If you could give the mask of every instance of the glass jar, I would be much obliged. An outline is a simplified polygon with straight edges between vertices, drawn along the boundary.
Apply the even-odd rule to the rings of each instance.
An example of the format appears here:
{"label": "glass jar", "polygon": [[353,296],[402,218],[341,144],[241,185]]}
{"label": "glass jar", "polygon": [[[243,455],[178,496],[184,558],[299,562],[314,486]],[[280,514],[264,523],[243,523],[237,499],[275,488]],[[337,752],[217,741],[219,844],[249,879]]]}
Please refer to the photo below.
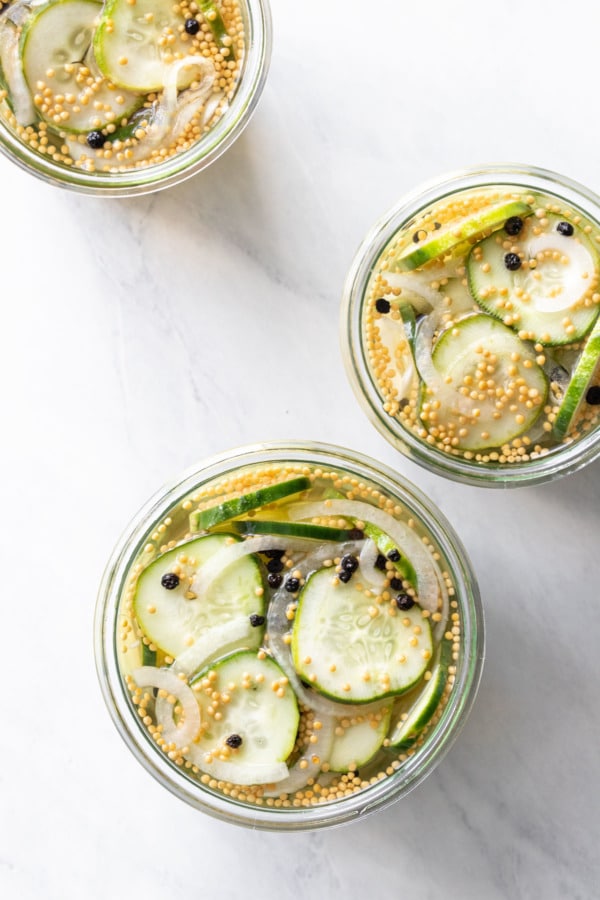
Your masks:
{"label": "glass jar", "polygon": [[[309,443],[269,443],[246,447],[210,459],[155,495],[135,517],[120,540],[109,563],[100,588],[95,621],[95,645],[97,669],[104,698],[117,729],[138,760],[165,788],[197,809],[224,820],[248,827],[279,831],[313,829],[346,822],[383,807],[407,794],[435,768],[456,738],[473,703],[481,674],[484,645],[483,615],[477,585],[463,547],[448,522],[417,489],[389,469],[355,452],[325,444]],[[124,680],[118,641],[123,629],[123,605],[128,575],[164,522],[176,522],[190,506],[189,498],[213,482],[282,463],[294,471],[335,472],[376,490],[403,508],[403,516],[412,517],[417,534],[424,536],[452,585],[450,611],[461,635],[450,639],[453,652],[454,680],[444,706],[434,718],[420,745],[392,773],[349,796],[312,806],[258,805],[224,793],[205,776],[204,783],[161,751],[138,714]],[[448,628],[445,618],[440,627]]]}
{"label": "glass jar", "polygon": [[600,422],[596,422],[589,431],[576,439],[524,460],[507,463],[490,459],[485,460],[467,459],[428,443],[400,421],[397,413],[390,414],[384,410],[384,398],[369,365],[364,323],[369,283],[378,261],[402,228],[408,227],[417,216],[433,204],[449,199],[462,192],[499,187],[541,194],[596,223],[600,223],[600,197],[579,184],[550,171],[523,165],[483,165],[453,173],[423,185],[406,196],[377,222],[367,234],[356,254],[346,279],[341,309],[341,340],[344,363],[354,393],[369,419],[383,436],[398,450],[428,470],[460,482],[488,487],[512,487],[538,484],[578,470],[600,456]]}
{"label": "glass jar", "polygon": [[82,193],[99,196],[134,196],[157,191],[179,183],[204,169],[221,156],[240,135],[248,123],[258,103],[264,87],[270,62],[272,42],[272,23],[268,0],[238,0],[244,22],[245,52],[239,81],[234,95],[226,110],[213,127],[188,149],[168,158],[163,162],[123,172],[89,172],[74,166],[63,165],[37,152],[21,140],[10,125],[0,115],[0,150],[22,168],[49,183]]}

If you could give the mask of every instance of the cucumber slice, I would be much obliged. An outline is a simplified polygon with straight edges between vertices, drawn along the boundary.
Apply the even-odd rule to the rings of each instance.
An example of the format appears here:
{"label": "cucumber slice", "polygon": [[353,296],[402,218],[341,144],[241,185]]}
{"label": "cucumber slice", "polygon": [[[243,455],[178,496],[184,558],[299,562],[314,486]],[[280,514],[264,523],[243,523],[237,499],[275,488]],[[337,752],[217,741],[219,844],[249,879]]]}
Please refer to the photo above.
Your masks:
{"label": "cucumber slice", "polygon": [[[414,704],[409,708],[406,719],[398,721],[390,737],[390,746],[399,749],[406,749],[412,745],[425,726],[429,723],[436,711],[442,697],[448,676],[448,670],[452,657],[452,647],[450,641],[444,640],[441,646],[437,663],[431,668],[432,676]],[[395,708],[393,715],[406,712],[399,703],[400,708]]]}
{"label": "cucumber slice", "polygon": [[39,84],[53,93],[37,106],[40,115],[55,128],[72,133],[82,133],[100,129],[131,114],[143,101],[143,97],[119,89],[98,71],[91,48],[95,25],[103,6],[93,0],[59,0],[36,9],[26,21],[20,38],[20,53],[25,79],[32,93],[41,93]]}
{"label": "cucumber slice", "polygon": [[403,302],[399,307],[399,311],[404,328],[405,336],[411,350],[412,355],[414,360],[415,339],[417,326],[415,312],[412,306]]}
{"label": "cucumber slice", "polygon": [[600,319],[598,319],[594,328],[587,341],[572,375],[554,423],[554,435],[558,440],[562,440],[578,417],[585,404],[587,390],[596,380],[600,373]]}
{"label": "cucumber slice", "polygon": [[353,770],[365,764],[375,755],[382,745],[387,733],[390,723],[392,707],[388,706],[364,716],[353,716],[346,728],[342,723],[340,727],[345,728],[342,735],[336,733],[328,760],[329,766],[331,771],[343,773]]}
{"label": "cucumber slice", "polygon": [[[369,522],[362,522],[364,535],[372,539],[381,554],[389,558],[389,554],[395,551],[400,554],[400,559],[392,561],[399,574],[411,584],[416,590],[417,586],[417,575],[413,565],[410,561],[399,549],[392,539],[379,527]],[[325,493],[325,499],[345,499],[342,493],[333,489],[328,489]],[[357,522],[353,518],[352,522]]]}
{"label": "cucumber slice", "polygon": [[[261,629],[252,627],[248,617],[252,614],[262,614],[264,610],[262,595],[263,584],[259,565],[254,556],[246,556],[234,563],[215,579],[205,594],[188,598],[188,592],[194,593],[196,575],[210,559],[231,541],[240,541],[236,535],[214,534],[183,543],[159,557],[142,572],[138,580],[134,602],[134,609],[138,622],[144,633],[158,648],[176,659],[187,653],[208,632],[234,620],[248,621],[246,647],[257,647],[261,639]],[[166,574],[176,574],[180,581],[174,588],[168,589],[162,585],[161,581]]]}
{"label": "cucumber slice", "polygon": [[312,539],[320,541],[345,542],[353,539],[352,531],[310,524],[250,519],[251,520],[238,520],[231,523],[231,527],[240,533],[252,535],[256,534],[277,535]]}
{"label": "cucumber slice", "polygon": [[[389,559],[389,554],[395,551],[400,552],[392,539],[384,532],[376,526],[370,523],[364,523],[364,533],[374,541],[380,553]],[[416,572],[410,560],[402,554],[398,560],[392,560],[393,564],[401,576],[406,580],[416,589],[417,585],[417,577]]]}
{"label": "cucumber slice", "polygon": [[0,23],[0,88],[7,92],[6,100],[7,104],[15,116],[19,125],[26,126],[36,121],[37,115],[31,94],[23,73],[19,52],[20,37],[18,27],[5,17]]}
{"label": "cucumber slice", "polygon": [[475,214],[461,219],[444,229],[440,229],[417,245],[405,248],[394,258],[391,268],[400,271],[409,271],[420,267],[431,261],[448,255],[458,246],[466,241],[479,238],[487,233],[502,228],[507,219],[514,216],[527,217],[534,211],[528,205],[520,201],[507,201],[484,209]]}
{"label": "cucumber slice", "polygon": [[[458,447],[464,450],[480,450],[488,448],[501,447],[529,429],[538,417],[547,399],[548,383],[543,371],[536,362],[534,351],[521,341],[510,328],[488,315],[475,314],[460,320],[453,326],[445,330],[436,342],[432,355],[433,364],[448,385],[448,391],[440,395],[442,404],[434,422],[456,437]],[[420,414],[423,421],[427,421],[427,414],[422,408]],[[487,363],[487,371],[482,372],[477,366]]]}
{"label": "cucumber slice", "polygon": [[[244,770],[254,766],[266,766],[285,761],[293,751],[299,726],[299,712],[296,698],[283,672],[274,660],[268,657],[259,660],[256,653],[242,651],[226,657],[194,679],[192,685],[200,707],[202,723],[200,739],[193,745],[193,758],[199,768],[208,767],[213,760],[225,762],[231,767],[230,780],[237,783],[245,783]],[[226,742],[232,735],[242,739],[238,747],[230,747]]]}
{"label": "cucumber slice", "polygon": [[219,10],[213,0],[197,0],[197,3],[209,27],[218,46],[226,51],[227,60],[235,60],[236,56],[234,46],[225,26],[222,16]]}
{"label": "cucumber slice", "polygon": [[[573,234],[568,236],[559,232],[556,227],[562,220],[557,215],[547,215],[544,227],[537,218],[528,220],[517,237],[507,239],[506,235],[492,235],[472,249],[467,264],[471,292],[480,306],[518,331],[527,333],[528,339],[547,345],[571,344],[586,335],[598,314],[598,305],[591,300],[598,289],[599,270],[596,250],[582,228],[572,224]],[[507,268],[506,260],[509,245],[519,267],[513,270]]]}
{"label": "cucumber slice", "polygon": [[[115,83],[127,89],[144,93],[162,90],[170,61],[188,56],[190,50],[190,42],[181,40],[180,27],[184,21],[178,7],[170,0],[137,0],[132,4],[127,0],[108,0],[94,36],[94,51],[98,65],[103,73]],[[198,76],[194,69],[181,74],[177,86],[181,89],[187,87]],[[164,35],[167,29],[174,42],[163,47]]]}
{"label": "cucumber slice", "polygon": [[142,642],[142,652],[141,665],[146,666],[156,666],[156,661],[157,655],[155,650],[151,650],[149,646]]}
{"label": "cucumber slice", "polygon": [[190,514],[190,531],[195,532],[206,530],[229,520],[246,514],[251,511],[305,490],[309,488],[311,483],[309,478],[302,476],[271,485],[229,500],[204,510],[195,511]]}
{"label": "cucumber slice", "polygon": [[[432,648],[430,625],[417,604],[403,614],[389,615],[387,606],[373,607],[373,599],[358,591],[355,584],[337,582],[330,569],[323,568],[310,575],[300,594],[292,634],[292,651],[294,666],[299,675],[317,690],[333,699],[349,703],[366,703],[408,690],[423,674]],[[378,614],[372,617],[374,607]]]}

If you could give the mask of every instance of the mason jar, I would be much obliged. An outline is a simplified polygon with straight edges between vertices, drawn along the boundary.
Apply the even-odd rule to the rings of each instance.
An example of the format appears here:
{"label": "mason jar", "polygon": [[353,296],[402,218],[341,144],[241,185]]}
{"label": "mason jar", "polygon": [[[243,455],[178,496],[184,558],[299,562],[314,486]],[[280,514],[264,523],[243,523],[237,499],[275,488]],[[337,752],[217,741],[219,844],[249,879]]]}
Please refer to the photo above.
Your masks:
{"label": "mason jar", "polygon": [[[460,482],[488,487],[510,487],[538,484],[578,470],[600,456],[600,370],[593,371],[600,352],[600,326],[594,322],[600,299],[598,256],[600,237],[600,198],[586,187],[555,173],[526,165],[487,165],[459,171],[422,185],[400,200],[369,230],[354,258],[345,283],[341,308],[341,347],[347,374],[358,402],[376,428],[397,450],[428,470]],[[543,334],[541,344],[533,331],[521,330],[513,309],[510,318],[502,313],[500,298],[489,316],[491,326],[516,342],[523,336],[522,354],[531,356],[531,364],[548,387],[544,410],[530,430],[503,445],[462,452],[456,431],[447,430],[443,441],[435,437],[441,433],[422,421],[422,393],[404,413],[408,398],[392,397],[391,379],[398,376],[390,350],[378,370],[374,364],[373,329],[382,318],[372,304],[379,303],[384,311],[391,305],[384,297],[375,299],[375,280],[383,260],[387,259],[401,236],[404,242],[400,264],[408,271],[388,276],[397,285],[391,306],[393,316],[415,271],[407,268],[430,260],[427,267],[416,266],[425,296],[417,298],[415,380],[415,392],[428,387],[418,367],[432,371],[431,357],[419,360],[419,333],[452,281],[465,293],[474,293],[470,257],[461,271],[450,247],[445,260],[435,258],[437,235],[444,234],[445,225],[435,220],[435,210],[467,209],[470,198],[480,198],[510,212],[529,198],[536,210],[529,220],[532,233],[564,230],[553,240],[561,245],[559,253],[580,235],[586,246],[583,256],[590,262],[590,271],[578,271],[587,290],[582,329],[577,332],[566,313],[556,327],[574,330],[579,342],[571,343],[568,334]],[[517,267],[531,265],[532,277],[548,279],[548,291],[543,303],[561,304],[560,266],[569,259],[533,261],[527,260],[517,237],[512,237],[495,223],[487,231],[466,237],[461,253],[477,253],[477,240],[497,241],[509,262]],[[557,418],[563,415],[567,392],[574,409],[578,390],[584,414],[567,433],[553,439]],[[490,282],[489,263],[479,261],[478,279]],[[462,372],[458,351],[443,363]],[[471,297],[467,316],[486,314]],[[399,358],[412,365],[408,339]],[[502,395],[506,384],[499,378],[490,386]],[[574,265],[586,266],[579,246]],[[423,281],[428,268],[434,268],[430,283]],[[444,324],[429,329],[437,335],[445,329]],[[524,225],[519,216],[514,216],[516,229]],[[419,222],[427,222],[432,221],[421,231]],[[433,372],[432,378],[440,378],[443,372]],[[543,393],[534,386],[532,396]]]}
{"label": "mason jar", "polygon": [[18,133],[14,122],[10,122],[5,110],[0,116],[0,150],[23,169],[49,183],[82,193],[100,196],[133,196],[156,191],[179,183],[204,169],[221,156],[240,135],[248,123],[258,103],[264,87],[270,62],[272,42],[272,23],[268,0],[237,0],[242,17],[244,34],[244,54],[234,94],[213,126],[207,130],[188,148],[167,157],[162,161],[138,167],[132,166],[123,171],[89,171],[84,168],[59,162],[31,147]]}
{"label": "mason jar", "polygon": [[[117,544],[100,586],[95,623],[95,648],[98,677],[109,713],[128,748],[150,774],[172,793],[200,811],[234,824],[276,831],[315,829],[352,821],[402,798],[434,770],[457,738],[475,699],[484,658],[484,622],[476,579],[464,549],[448,521],[418,489],[390,469],[351,450],[319,443],[279,442],[249,446],[210,458],[159,491],[134,517]],[[247,511],[242,530],[257,528],[265,518],[281,517],[286,534],[300,504],[282,499],[283,491],[265,493],[265,484],[279,484],[297,480],[298,497],[344,497],[331,507],[340,528],[340,502],[353,540],[365,549],[367,531],[387,553],[374,530],[353,515],[380,522],[380,516],[392,516],[403,535],[399,548],[415,570],[403,583],[402,608],[396,609],[392,588],[368,591],[370,616],[378,616],[384,629],[387,615],[408,616],[407,607],[420,616],[414,635],[431,634],[434,645],[430,676],[423,674],[417,689],[389,700],[388,734],[401,736],[400,743],[385,739],[370,764],[346,766],[349,775],[333,775],[331,741],[327,752],[319,742],[328,724],[348,726],[343,715],[355,716],[369,708],[337,703],[322,694],[312,712],[303,703],[316,703],[316,692],[283,663],[278,693],[299,689],[300,736],[313,728],[307,752],[322,752],[316,771],[306,768],[318,758],[292,760],[307,750],[297,747],[288,761],[292,776],[305,769],[307,783],[288,796],[275,784],[270,791],[239,786],[212,776],[207,755],[208,774],[188,761],[189,748],[169,753],[174,745],[161,743],[152,712],[152,692],[148,692],[141,711],[140,691],[132,690],[145,650],[157,651],[132,616],[131,597],[142,591],[139,580],[150,564],[189,542],[189,511],[214,502],[236,519],[219,526],[220,519],[209,513],[219,530],[240,531],[241,509]],[[309,578],[314,565],[330,566],[335,581],[341,571],[327,546],[311,539],[309,551],[301,541],[298,556],[287,564],[293,576]],[[278,644],[271,614],[279,592],[266,588],[265,632],[258,658],[279,660],[283,643]],[[203,677],[186,676],[182,658],[162,657],[153,663],[163,673],[173,667],[185,684],[209,684],[223,660],[212,661]],[[265,552],[265,540],[277,546],[300,538],[277,536],[267,539],[251,538],[258,553],[267,553],[260,564],[265,573],[279,571],[282,551]],[[401,581],[399,552],[389,552],[387,557],[377,556],[374,572],[390,583],[390,575],[378,571],[387,565]],[[248,491],[258,484],[268,512],[252,511]],[[427,579],[435,570],[436,576],[434,615],[426,610]],[[422,690],[436,698],[426,718]],[[220,701],[218,692],[211,696],[209,715],[214,715]],[[407,741],[408,724],[418,719],[419,727]],[[309,624],[304,636],[313,639],[316,633]],[[400,618],[396,627],[407,626],[409,619]],[[246,498],[239,508],[234,499],[242,495]],[[390,663],[399,666],[407,661],[401,658]],[[361,569],[353,578],[363,577],[361,553]],[[277,728],[277,716],[268,720]],[[243,721],[237,730],[244,735]]]}

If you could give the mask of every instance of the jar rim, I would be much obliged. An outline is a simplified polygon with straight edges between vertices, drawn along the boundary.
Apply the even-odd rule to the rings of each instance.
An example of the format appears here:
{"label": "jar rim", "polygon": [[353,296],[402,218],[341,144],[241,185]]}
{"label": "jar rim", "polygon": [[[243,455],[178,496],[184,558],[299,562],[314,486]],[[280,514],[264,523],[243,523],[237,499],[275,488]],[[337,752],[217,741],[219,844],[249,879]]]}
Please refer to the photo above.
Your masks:
{"label": "jar rim", "polygon": [[[149,500],[132,520],[117,544],[105,571],[99,590],[94,627],[96,667],[105,702],[122,738],[141,764],[162,784],[174,794],[194,807],[222,820],[265,830],[306,830],[340,824],[379,809],[407,793],[429,775],[454,742],[473,704],[480,680],[484,654],[484,626],[482,605],[475,576],[463,545],[444,515],[414,485],[387,466],[353,450],[324,443],[289,441],[248,445],[212,457],[186,471],[175,481],[164,487]],[[439,721],[423,745],[396,774],[352,796],[316,807],[284,808],[250,806],[207,790],[165,759],[132,712],[118,667],[116,647],[114,639],[119,599],[127,569],[147,537],[164,514],[199,485],[234,470],[277,460],[317,465],[329,464],[369,479],[407,504],[441,551],[454,581],[463,628],[463,650],[457,668],[455,689]]]}
{"label": "jar rim", "polygon": [[[569,203],[600,223],[600,196],[576,181],[547,169],[518,163],[487,163],[449,172],[424,182],[406,194],[377,220],[367,232],[353,258],[343,286],[340,316],[340,332],[341,350],[346,372],[355,396],[367,417],[385,439],[398,451],[429,471],[461,483],[485,487],[516,487],[540,484],[577,471],[600,457],[600,425],[581,438],[553,450],[546,455],[520,463],[482,463],[453,456],[427,444],[383,411],[383,402],[370,372],[362,338],[362,312],[368,280],[377,260],[395,233],[413,216],[437,200],[464,190],[502,185],[541,190]],[[594,209],[591,213],[585,204]]]}
{"label": "jar rim", "polygon": [[22,169],[47,183],[80,193],[103,197],[131,197],[161,190],[180,183],[201,171],[217,160],[237,139],[248,124],[258,104],[266,82],[272,53],[272,20],[269,0],[239,0],[247,15],[246,25],[248,30],[246,52],[241,75],[234,95],[226,111],[212,128],[190,148],[169,158],[163,162],[123,172],[106,173],[90,172],[74,167],[63,166],[40,154],[22,142],[0,118],[0,152]]}

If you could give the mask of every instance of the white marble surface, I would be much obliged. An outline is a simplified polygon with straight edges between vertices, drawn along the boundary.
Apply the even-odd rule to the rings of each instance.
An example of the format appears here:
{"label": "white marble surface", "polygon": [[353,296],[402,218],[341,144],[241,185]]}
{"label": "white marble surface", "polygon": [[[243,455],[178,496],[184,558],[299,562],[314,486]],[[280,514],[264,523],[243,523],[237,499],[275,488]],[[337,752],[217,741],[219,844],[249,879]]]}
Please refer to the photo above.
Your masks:
{"label": "white marble surface", "polygon": [[[43,185],[0,158],[2,218],[2,444],[2,726],[0,730],[0,896],[6,900],[203,897],[305,900],[324,897],[472,900],[590,900],[600,893],[599,554],[597,547],[600,463],[555,485],[510,492],[466,488],[427,474],[395,453],[362,417],[344,377],[337,341],[339,293],[346,269],[365,230],[400,194],[425,179],[471,163],[512,159],[552,168],[598,189],[597,28],[574,6],[557,1],[497,4],[344,0],[274,0],[275,48],[269,81],[259,111],[241,140],[211,170],[164,194],[128,201],[86,199]],[[99,696],[92,656],[92,620],[97,584],[113,544],[128,519],[160,484],[209,454],[248,442],[284,438],[319,439],[354,447],[390,464],[424,488],[454,522],[479,575],[488,624],[487,661],[478,701],[459,742],[427,782],[399,804],[360,823],[323,834],[257,834],[210,820],[173,798],[143,771],[121,742]]]}

